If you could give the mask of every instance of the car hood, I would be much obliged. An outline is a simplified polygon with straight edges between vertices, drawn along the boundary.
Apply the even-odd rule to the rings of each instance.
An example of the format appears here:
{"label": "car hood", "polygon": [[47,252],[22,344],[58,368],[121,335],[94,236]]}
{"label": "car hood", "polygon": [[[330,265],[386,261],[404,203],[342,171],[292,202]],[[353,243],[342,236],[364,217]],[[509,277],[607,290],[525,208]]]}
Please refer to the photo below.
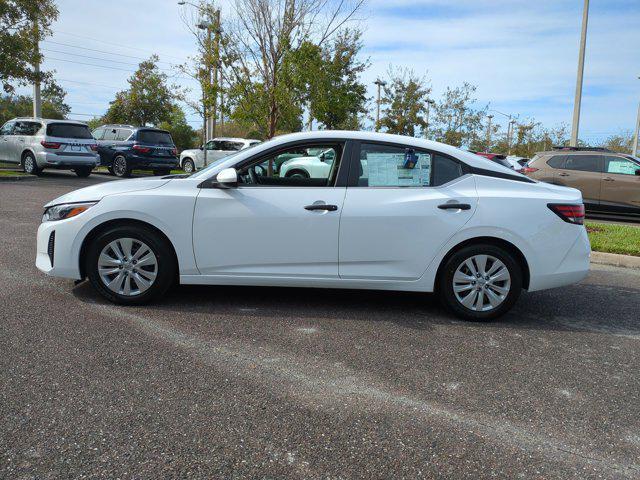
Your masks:
{"label": "car hood", "polygon": [[191,155],[189,156],[197,155],[202,151],[198,149],[189,149],[187,150],[183,150],[180,155],[182,158],[182,156]]}
{"label": "car hood", "polygon": [[109,195],[118,194],[157,188],[165,184],[171,180],[170,178],[160,178],[146,177],[148,178],[109,181],[70,192],[55,199],[46,204],[45,208],[55,205],[67,203],[93,201],[97,201]]}

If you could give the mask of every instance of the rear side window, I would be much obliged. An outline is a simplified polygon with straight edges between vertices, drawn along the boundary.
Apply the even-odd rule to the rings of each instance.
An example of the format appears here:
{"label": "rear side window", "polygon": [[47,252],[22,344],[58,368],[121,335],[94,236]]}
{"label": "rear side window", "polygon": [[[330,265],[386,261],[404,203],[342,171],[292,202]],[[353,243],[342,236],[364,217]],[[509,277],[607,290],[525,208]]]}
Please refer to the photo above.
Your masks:
{"label": "rear side window", "polygon": [[128,129],[117,129],[116,138],[114,138],[118,141],[124,141],[128,139],[131,135],[132,134],[132,130]]}
{"label": "rear side window", "polygon": [[564,169],[591,172],[601,172],[602,168],[601,155],[570,155],[566,157]]}
{"label": "rear side window", "polygon": [[222,142],[223,146],[222,150],[231,151],[238,151],[242,149],[243,145],[242,143],[226,141]]}
{"label": "rear side window", "polygon": [[92,132],[93,137],[97,140],[102,140],[104,135],[105,129],[101,128],[98,128]]}
{"label": "rear side window", "polygon": [[174,145],[171,135],[167,132],[154,130],[139,130],[137,134],[137,138],[138,142],[147,144],[160,145]]}
{"label": "rear side window", "polygon": [[565,158],[567,158],[563,155],[557,155],[552,157],[547,161],[547,165],[548,165],[553,168],[560,169],[564,168],[565,162]]}
{"label": "rear side window", "polygon": [[462,176],[462,166],[456,161],[446,157],[436,154],[433,160],[433,169],[432,186],[439,186],[449,182],[461,176]]}
{"label": "rear side window", "polygon": [[15,128],[13,134],[16,135],[23,135],[28,136],[35,135],[40,129],[42,125],[37,122],[21,121],[16,123]]}
{"label": "rear side window", "polygon": [[91,131],[89,130],[88,126],[84,125],[57,123],[51,123],[47,125],[46,135],[48,136],[61,138],[84,139],[92,139]]}

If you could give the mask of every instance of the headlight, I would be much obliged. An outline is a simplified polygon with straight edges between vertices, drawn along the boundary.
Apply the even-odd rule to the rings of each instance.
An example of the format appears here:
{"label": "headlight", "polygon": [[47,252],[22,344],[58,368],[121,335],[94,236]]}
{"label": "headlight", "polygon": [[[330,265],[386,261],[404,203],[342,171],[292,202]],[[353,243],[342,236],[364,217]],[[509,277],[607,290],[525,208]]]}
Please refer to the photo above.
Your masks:
{"label": "headlight", "polygon": [[74,203],[55,205],[47,208],[44,213],[42,220],[43,222],[60,220],[70,218],[80,214],[97,203],[98,202],[88,202],[84,203]]}

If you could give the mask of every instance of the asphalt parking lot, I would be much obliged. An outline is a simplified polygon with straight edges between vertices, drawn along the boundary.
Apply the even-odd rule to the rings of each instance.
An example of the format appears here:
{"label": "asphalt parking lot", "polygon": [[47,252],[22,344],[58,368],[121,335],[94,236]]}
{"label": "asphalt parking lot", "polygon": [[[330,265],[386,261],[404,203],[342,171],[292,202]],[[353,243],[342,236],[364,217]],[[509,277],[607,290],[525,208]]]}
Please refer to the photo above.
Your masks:
{"label": "asphalt parking lot", "polygon": [[461,322],[444,313],[431,296],[402,293],[235,287],[177,287],[158,305],[126,308],[105,303],[88,285],[45,277],[34,268],[35,234],[45,202],[68,191],[111,178],[95,174],[85,180],[66,173],[48,173],[38,180],[0,183],[0,265],[0,478],[572,478],[640,478],[640,275],[639,271],[597,266],[580,285],[543,292],[524,293],[514,310],[500,321],[481,325]]}

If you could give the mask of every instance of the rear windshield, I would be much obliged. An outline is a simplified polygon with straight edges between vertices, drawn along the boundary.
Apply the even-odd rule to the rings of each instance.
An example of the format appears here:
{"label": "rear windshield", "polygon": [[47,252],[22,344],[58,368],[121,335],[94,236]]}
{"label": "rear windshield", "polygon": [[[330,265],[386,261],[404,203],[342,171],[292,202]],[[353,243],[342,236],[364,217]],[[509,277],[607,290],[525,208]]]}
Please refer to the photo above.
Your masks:
{"label": "rear windshield", "polygon": [[47,125],[46,135],[49,136],[62,138],[85,139],[92,139],[93,137],[87,125],[83,125],[60,123],[52,123]]}
{"label": "rear windshield", "polygon": [[137,134],[137,138],[138,142],[147,144],[162,145],[174,145],[171,135],[168,132],[152,130],[140,130]]}

